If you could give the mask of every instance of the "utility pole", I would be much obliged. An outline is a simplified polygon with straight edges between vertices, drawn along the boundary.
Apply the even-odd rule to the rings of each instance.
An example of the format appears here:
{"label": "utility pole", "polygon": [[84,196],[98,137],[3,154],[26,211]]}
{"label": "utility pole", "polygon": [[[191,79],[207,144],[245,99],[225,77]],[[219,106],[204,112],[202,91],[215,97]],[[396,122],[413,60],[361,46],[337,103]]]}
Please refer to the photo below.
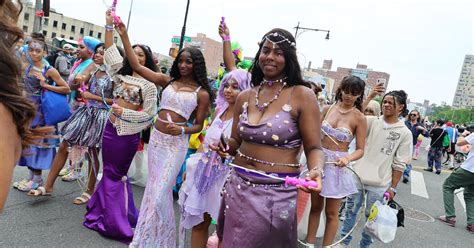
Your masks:
{"label": "utility pole", "polygon": [[42,1],[40,0],[36,0],[35,2],[35,6],[34,21],[33,32],[40,32],[41,30],[41,20],[43,18],[35,14],[39,11],[42,10]]}
{"label": "utility pole", "polygon": [[179,48],[178,52],[179,51],[182,49],[184,40],[185,33],[186,27],[187,18],[189,6],[190,0],[187,0],[187,5],[185,15],[184,23],[182,29],[182,30],[180,41]]}

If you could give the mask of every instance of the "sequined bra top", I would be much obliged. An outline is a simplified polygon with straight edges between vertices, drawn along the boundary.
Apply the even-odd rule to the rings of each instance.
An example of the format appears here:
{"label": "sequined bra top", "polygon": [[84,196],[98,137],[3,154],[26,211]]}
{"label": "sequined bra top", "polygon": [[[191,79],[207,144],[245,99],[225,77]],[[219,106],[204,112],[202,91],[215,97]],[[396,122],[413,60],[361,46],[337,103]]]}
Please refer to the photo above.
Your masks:
{"label": "sequined bra top", "polygon": [[171,81],[168,86],[162,91],[162,96],[160,105],[160,109],[164,109],[172,111],[178,114],[186,119],[188,119],[196,108],[198,104],[198,98],[197,94],[201,87],[199,87],[194,91],[180,91],[175,89]]}
{"label": "sequined bra top", "polygon": [[143,102],[141,91],[140,87],[139,87],[135,85],[120,83],[114,90],[113,94],[114,98],[121,98],[125,101],[134,105],[141,105]]}
{"label": "sequined bra top", "polygon": [[329,108],[329,109],[321,125],[322,135],[321,137],[324,137],[324,135],[328,135],[333,138],[340,142],[348,143],[352,141],[354,137],[352,132],[348,128],[342,127],[333,128],[332,126],[326,119],[327,116],[331,110],[333,105]]}
{"label": "sequined bra top", "polygon": [[[89,92],[95,95],[100,96],[104,98],[112,98],[113,96],[113,82],[111,78],[108,74],[103,75],[103,76],[98,78],[97,76],[98,68],[93,74],[92,72],[92,76],[89,82],[90,82]],[[95,106],[102,106],[104,105],[103,101],[99,101],[89,100],[89,103]]]}
{"label": "sequined bra top", "polygon": [[243,104],[242,109],[238,124],[238,133],[242,139],[246,142],[257,144],[261,144],[290,149],[301,147],[302,141],[299,131],[297,120],[293,119],[290,113],[293,107],[289,104],[290,100],[289,99],[288,103],[283,105],[281,110],[273,116],[258,124],[250,124],[248,118],[248,101]]}

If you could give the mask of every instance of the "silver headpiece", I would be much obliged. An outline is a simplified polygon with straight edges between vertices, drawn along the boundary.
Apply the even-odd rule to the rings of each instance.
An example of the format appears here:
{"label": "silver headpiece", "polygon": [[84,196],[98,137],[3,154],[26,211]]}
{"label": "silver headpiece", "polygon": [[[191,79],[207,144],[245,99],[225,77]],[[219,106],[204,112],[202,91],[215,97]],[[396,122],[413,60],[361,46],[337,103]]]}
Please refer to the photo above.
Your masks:
{"label": "silver headpiece", "polygon": [[[273,32],[265,36],[259,44],[259,45],[267,41],[271,42],[273,44],[273,48],[275,48],[275,45],[285,42],[287,42],[291,47],[296,48],[296,44],[297,43],[293,42],[283,35],[277,32]],[[270,37],[278,37],[282,40],[276,41],[274,41],[270,40]]]}

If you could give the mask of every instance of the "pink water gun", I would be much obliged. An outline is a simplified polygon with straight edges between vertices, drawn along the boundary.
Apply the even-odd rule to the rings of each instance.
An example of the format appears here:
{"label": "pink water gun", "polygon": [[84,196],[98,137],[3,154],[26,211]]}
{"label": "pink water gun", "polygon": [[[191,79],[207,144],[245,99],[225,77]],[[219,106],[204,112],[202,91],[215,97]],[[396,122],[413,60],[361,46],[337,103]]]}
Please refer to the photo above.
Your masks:
{"label": "pink water gun", "polygon": [[317,188],[318,184],[314,181],[310,180],[307,180],[300,178],[286,176],[285,181],[285,185],[300,186],[306,187],[309,188]]}
{"label": "pink water gun", "polygon": [[114,25],[117,26],[122,22],[120,17],[117,15],[116,14],[116,10],[117,0],[114,0],[111,8],[111,15],[113,18]]}

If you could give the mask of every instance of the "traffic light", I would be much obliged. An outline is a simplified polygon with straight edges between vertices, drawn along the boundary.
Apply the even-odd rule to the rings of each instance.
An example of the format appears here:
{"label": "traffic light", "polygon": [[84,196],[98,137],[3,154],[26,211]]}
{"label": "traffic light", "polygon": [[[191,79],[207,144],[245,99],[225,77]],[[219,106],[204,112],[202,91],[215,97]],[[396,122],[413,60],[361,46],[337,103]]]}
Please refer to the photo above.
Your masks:
{"label": "traffic light", "polygon": [[49,16],[50,10],[50,0],[43,0],[43,8],[44,16],[47,17]]}

